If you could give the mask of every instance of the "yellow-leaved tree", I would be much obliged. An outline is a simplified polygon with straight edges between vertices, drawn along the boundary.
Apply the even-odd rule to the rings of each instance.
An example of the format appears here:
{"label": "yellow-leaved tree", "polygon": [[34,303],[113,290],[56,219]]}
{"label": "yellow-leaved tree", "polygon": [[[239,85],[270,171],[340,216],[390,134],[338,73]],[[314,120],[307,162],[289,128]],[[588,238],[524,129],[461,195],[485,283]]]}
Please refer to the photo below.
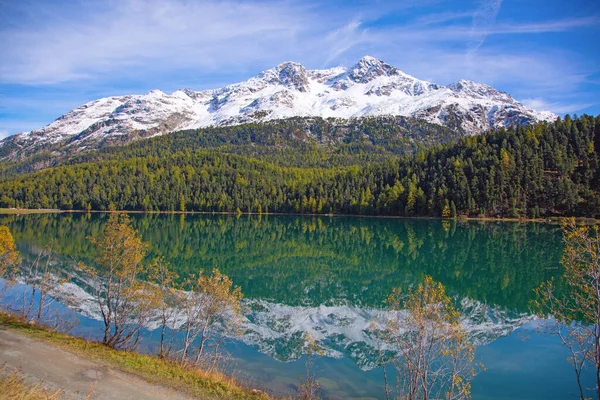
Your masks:
{"label": "yellow-leaved tree", "polygon": [[16,265],[20,262],[19,256],[19,252],[16,250],[16,246],[12,234],[7,226],[0,226],[0,277],[6,277],[11,272],[11,268]]}
{"label": "yellow-leaved tree", "polygon": [[140,235],[131,225],[129,218],[126,214],[112,213],[103,232],[99,236],[87,238],[96,246],[95,265],[87,266],[80,263],[79,268],[91,276],[95,299],[104,323],[104,330],[103,343],[111,347],[135,347],[139,340],[141,327],[148,321],[152,311],[156,308],[156,292],[152,286],[139,278],[143,268],[142,261],[146,253],[147,246],[141,239]]}

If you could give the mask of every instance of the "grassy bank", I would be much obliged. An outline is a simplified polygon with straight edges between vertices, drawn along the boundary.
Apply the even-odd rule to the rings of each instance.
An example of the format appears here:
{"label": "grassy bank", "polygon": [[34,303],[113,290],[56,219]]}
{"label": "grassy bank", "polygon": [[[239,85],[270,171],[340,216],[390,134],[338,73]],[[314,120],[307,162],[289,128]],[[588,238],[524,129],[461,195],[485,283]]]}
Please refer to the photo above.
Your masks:
{"label": "grassy bank", "polygon": [[0,208],[0,214],[34,214],[53,213],[57,213],[64,212],[64,211],[56,209],[31,209],[9,208]]}
{"label": "grassy bank", "polygon": [[[220,373],[208,373],[194,368],[184,367],[169,360],[164,360],[152,355],[146,355],[130,351],[115,350],[97,342],[93,342],[65,334],[52,331],[42,326],[29,324],[25,320],[6,313],[0,312],[0,326],[5,329],[10,329],[19,333],[44,342],[75,354],[81,357],[106,363],[110,367],[135,375],[151,383],[181,391],[196,398],[203,399],[269,399],[270,397],[263,392],[245,387],[231,378]],[[13,384],[18,385],[18,379],[13,379]],[[29,390],[23,385],[23,391]]]}

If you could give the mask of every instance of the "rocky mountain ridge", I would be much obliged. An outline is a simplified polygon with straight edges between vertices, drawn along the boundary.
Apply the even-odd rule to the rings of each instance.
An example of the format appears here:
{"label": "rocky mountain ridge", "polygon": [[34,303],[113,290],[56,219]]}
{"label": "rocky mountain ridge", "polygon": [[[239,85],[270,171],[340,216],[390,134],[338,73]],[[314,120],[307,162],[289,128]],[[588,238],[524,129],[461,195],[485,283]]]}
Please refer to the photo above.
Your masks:
{"label": "rocky mountain ridge", "polygon": [[294,117],[314,117],[346,119],[379,116],[404,116],[424,119],[429,122],[461,130],[466,134],[476,134],[488,129],[554,120],[556,115],[547,111],[536,111],[526,107],[507,94],[485,84],[464,80],[445,86],[417,79],[378,59],[366,56],[349,68],[339,67],[323,70],[308,70],[298,63],[285,62],[243,82],[230,85],[220,89],[197,91],[182,88],[169,95],[157,89],[145,95],[112,96],[89,102],[67,113],[43,128],[17,134],[0,141],[0,160],[15,161],[36,153],[66,147],[72,152],[88,151],[176,131],[214,126],[225,126],[253,122],[263,122]]}

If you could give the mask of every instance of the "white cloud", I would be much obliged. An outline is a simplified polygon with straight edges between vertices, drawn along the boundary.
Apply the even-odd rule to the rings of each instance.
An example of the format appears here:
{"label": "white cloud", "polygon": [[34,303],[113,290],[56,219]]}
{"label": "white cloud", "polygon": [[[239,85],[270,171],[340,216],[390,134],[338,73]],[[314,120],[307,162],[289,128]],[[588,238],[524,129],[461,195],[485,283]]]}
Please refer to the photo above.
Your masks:
{"label": "white cloud", "polygon": [[359,45],[368,43],[373,41],[373,40],[368,29],[361,28],[361,21],[353,21],[338,29],[331,32],[325,37],[324,43],[326,43],[329,49],[329,55],[324,61],[324,65],[328,65],[339,59],[340,56],[352,49],[354,49]]}
{"label": "white cloud", "polygon": [[553,112],[557,114],[572,114],[585,109],[595,104],[591,103],[569,103],[551,102],[539,97],[533,98],[523,99],[522,103],[528,107],[538,110],[548,110]]}
{"label": "white cloud", "polygon": [[574,18],[561,20],[540,22],[536,23],[506,24],[498,24],[490,28],[485,32],[488,34],[534,34],[556,32],[563,32],[579,28],[591,26],[598,24],[598,18],[594,16],[590,17],[580,18]]}
{"label": "white cloud", "polygon": [[416,23],[422,25],[433,25],[441,23],[445,23],[462,19],[466,20],[467,19],[471,20],[473,16],[473,12],[462,11],[464,12],[453,12],[437,13],[425,15],[417,18]]}

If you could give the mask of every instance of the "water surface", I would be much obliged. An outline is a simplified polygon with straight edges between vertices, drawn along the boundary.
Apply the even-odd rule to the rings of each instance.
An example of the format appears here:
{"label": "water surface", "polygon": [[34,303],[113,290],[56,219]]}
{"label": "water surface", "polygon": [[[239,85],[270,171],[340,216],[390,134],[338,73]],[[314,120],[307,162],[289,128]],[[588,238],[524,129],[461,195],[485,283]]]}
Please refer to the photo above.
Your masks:
{"label": "water surface", "polygon": [[[366,329],[371,321],[386,319],[385,300],[393,288],[418,283],[428,274],[442,283],[463,315],[465,325],[478,346],[477,357],[488,368],[473,381],[473,399],[577,399],[573,374],[565,361],[566,353],[555,339],[537,334],[529,306],[535,288],[543,281],[561,275],[560,259],[563,247],[559,228],[551,225],[484,222],[459,223],[452,221],[383,218],[278,216],[235,216],[132,214],[132,222],[150,246],[149,257],[163,256],[174,266],[182,280],[191,273],[218,268],[242,288],[249,311],[246,337],[228,347],[237,360],[235,369],[244,379],[279,393],[290,393],[303,373],[302,334],[307,331],[316,335],[326,354],[317,361],[317,375],[322,385],[324,398],[384,397],[382,373],[376,364],[375,350]],[[25,262],[31,262],[43,247],[52,241],[57,270],[69,275],[77,261],[90,259],[93,249],[87,238],[101,233],[108,217],[103,214],[32,214],[0,216],[0,224],[9,225]],[[83,313],[77,332],[91,336],[99,325],[91,313],[78,308]],[[147,330],[146,347],[152,348],[156,335]]]}

